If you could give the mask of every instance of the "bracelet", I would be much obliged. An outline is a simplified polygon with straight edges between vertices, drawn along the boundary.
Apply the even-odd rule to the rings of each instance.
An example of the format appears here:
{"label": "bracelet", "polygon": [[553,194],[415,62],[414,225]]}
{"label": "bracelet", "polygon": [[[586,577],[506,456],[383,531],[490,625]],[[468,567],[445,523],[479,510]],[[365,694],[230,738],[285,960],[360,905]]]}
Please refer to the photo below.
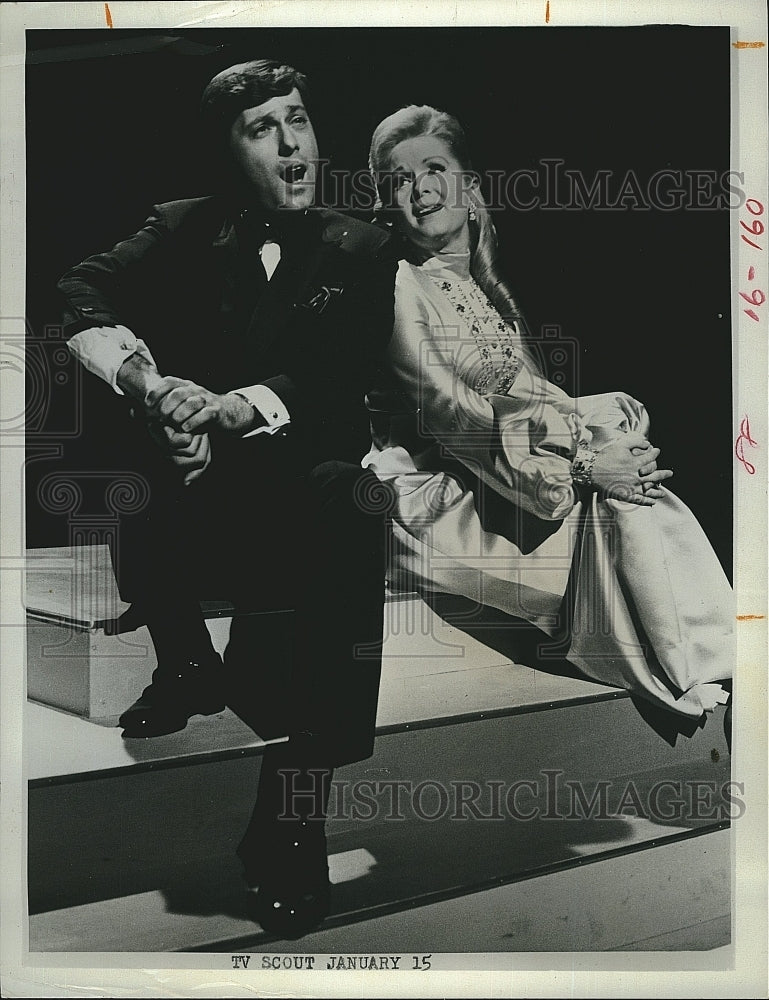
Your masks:
{"label": "bracelet", "polygon": [[571,474],[573,482],[577,485],[582,486],[592,486],[592,473],[597,453],[588,443],[585,439],[581,439],[578,443],[575,455],[571,465]]}

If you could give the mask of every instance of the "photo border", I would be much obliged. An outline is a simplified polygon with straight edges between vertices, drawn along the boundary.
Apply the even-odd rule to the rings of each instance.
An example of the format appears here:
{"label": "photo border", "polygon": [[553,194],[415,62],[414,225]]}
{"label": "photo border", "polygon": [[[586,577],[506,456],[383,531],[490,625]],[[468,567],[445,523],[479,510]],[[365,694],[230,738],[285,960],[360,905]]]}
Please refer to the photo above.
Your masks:
{"label": "photo border", "polygon": [[[745,317],[740,296],[748,267],[755,266],[757,286],[769,291],[769,243],[763,256],[744,244],[736,211],[731,224],[733,364],[733,428],[736,448],[745,416],[750,421],[752,475],[734,456],[735,547],[734,551],[739,691],[734,710],[733,776],[746,783],[746,814],[731,826],[733,853],[733,968],[718,970],[709,953],[565,953],[472,955],[477,968],[469,971],[447,955],[445,968],[425,972],[346,973],[233,972],[229,955],[97,953],[30,955],[26,949],[26,783],[21,754],[25,692],[23,578],[23,447],[4,444],[0,452],[2,484],[2,575],[0,615],[2,648],[2,925],[2,989],[5,996],[81,996],[85,989],[103,996],[250,996],[258,994],[304,996],[647,996],[653,991],[670,996],[751,996],[766,992],[767,888],[767,628],[767,359],[769,303],[756,323]],[[371,25],[409,26],[556,25],[727,24],[731,26],[732,129],[730,167],[744,173],[744,192],[769,207],[767,180],[766,6],[759,0],[736,2],[639,2],[631,5],[575,0],[533,0],[512,5],[482,1],[312,3],[296,0],[289,3],[23,3],[0,6],[2,71],[2,240],[0,244],[0,317],[25,315],[24,28],[104,28],[107,16],[115,27],[287,27]],[[19,392],[18,372],[3,371],[3,391]],[[19,334],[2,326],[0,338]]]}

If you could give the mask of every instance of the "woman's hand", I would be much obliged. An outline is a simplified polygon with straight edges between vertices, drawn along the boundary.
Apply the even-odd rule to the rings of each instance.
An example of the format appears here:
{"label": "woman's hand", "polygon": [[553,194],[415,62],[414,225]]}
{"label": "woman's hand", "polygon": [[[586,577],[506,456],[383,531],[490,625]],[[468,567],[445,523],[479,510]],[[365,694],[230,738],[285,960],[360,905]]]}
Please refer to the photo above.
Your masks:
{"label": "woman's hand", "polygon": [[597,453],[592,470],[592,482],[605,497],[652,507],[656,499],[665,495],[658,485],[673,475],[672,470],[658,470],[656,461],[661,451],[655,447],[641,434],[633,432],[625,435],[603,448]]}
{"label": "woman's hand", "polygon": [[[659,454],[659,449],[651,447],[652,448],[632,448],[633,453],[637,456],[641,457],[645,464],[641,465],[639,472],[641,478],[643,494],[648,498],[658,499],[664,497],[665,493],[659,486],[662,481],[673,476],[672,470],[657,470],[656,458]],[[656,453],[654,460],[649,461],[647,451]],[[644,444],[649,445],[648,440]]]}

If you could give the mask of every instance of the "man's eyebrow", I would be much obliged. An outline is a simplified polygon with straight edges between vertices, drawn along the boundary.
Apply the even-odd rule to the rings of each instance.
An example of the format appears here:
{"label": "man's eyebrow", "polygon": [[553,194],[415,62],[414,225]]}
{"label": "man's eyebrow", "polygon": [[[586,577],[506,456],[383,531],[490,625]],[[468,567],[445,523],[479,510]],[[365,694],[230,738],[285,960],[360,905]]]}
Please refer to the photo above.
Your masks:
{"label": "man's eyebrow", "polygon": [[[278,119],[274,112],[267,112],[262,114],[258,114],[243,123],[243,128],[248,129],[256,125],[268,122],[274,122]],[[306,113],[305,105],[299,104],[285,106],[285,114],[292,114],[298,111],[303,111]]]}
{"label": "man's eyebrow", "polygon": [[273,114],[268,112],[263,114],[256,115],[252,118],[247,119],[242,122],[242,129],[248,129],[256,125],[262,124],[262,123],[275,120]]}

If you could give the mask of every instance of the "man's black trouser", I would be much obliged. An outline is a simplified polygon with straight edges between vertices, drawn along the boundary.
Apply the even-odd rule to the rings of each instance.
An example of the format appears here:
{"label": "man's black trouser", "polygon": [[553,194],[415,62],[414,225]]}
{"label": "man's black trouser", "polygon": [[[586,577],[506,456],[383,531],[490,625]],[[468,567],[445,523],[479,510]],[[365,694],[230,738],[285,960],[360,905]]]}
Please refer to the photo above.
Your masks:
{"label": "man's black trouser", "polygon": [[262,435],[243,441],[212,439],[213,462],[195,483],[183,488],[178,471],[150,451],[145,472],[151,489],[148,512],[123,531],[117,568],[122,598],[138,603],[151,632],[160,664],[178,654],[195,658],[212,647],[197,604],[201,598],[231,599],[243,612],[286,611],[284,615],[244,614],[235,616],[225,657],[225,698],[230,707],[263,738],[310,733],[320,755],[335,766],[368,757],[372,752],[381,662],[386,536],[392,494],[371,472],[349,463],[306,461],[290,436],[283,438]]}

